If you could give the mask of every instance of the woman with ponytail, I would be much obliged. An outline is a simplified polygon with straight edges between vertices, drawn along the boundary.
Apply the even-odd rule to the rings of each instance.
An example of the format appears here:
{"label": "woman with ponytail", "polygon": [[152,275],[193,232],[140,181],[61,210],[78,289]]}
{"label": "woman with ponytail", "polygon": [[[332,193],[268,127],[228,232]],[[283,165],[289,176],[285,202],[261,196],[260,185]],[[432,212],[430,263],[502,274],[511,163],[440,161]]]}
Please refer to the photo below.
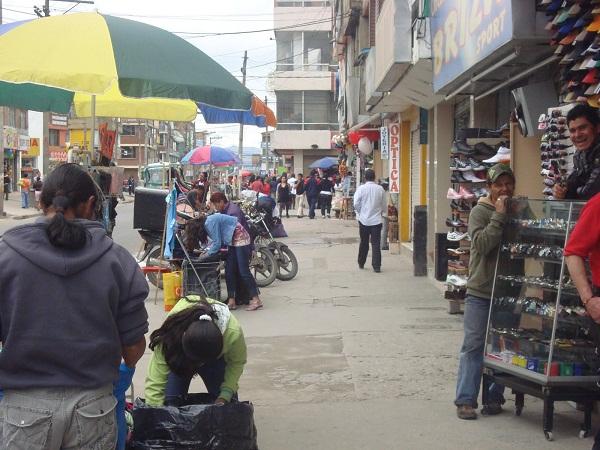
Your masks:
{"label": "woman with ponytail", "polygon": [[171,311],[162,326],[151,334],[149,347],[153,350],[145,385],[145,399],[147,404],[153,406],[176,405],[181,396],[187,394],[191,380],[195,375],[199,375],[217,404],[223,404],[237,399],[238,384],[246,362],[246,347],[242,327],[226,306],[220,302],[191,295],[181,299]]}
{"label": "woman with ponytail", "polygon": [[89,174],[78,165],[65,164],[56,168],[47,178],[43,187],[40,201],[44,214],[35,223],[19,226],[7,231],[0,242],[0,340],[3,348],[0,354],[0,384],[4,391],[4,398],[0,404],[0,447],[48,450],[59,449],[115,448],[117,437],[113,383],[118,379],[121,359],[131,369],[144,353],[148,322],[144,302],[148,293],[148,285],[134,258],[123,248],[113,242],[96,219],[101,195]]}

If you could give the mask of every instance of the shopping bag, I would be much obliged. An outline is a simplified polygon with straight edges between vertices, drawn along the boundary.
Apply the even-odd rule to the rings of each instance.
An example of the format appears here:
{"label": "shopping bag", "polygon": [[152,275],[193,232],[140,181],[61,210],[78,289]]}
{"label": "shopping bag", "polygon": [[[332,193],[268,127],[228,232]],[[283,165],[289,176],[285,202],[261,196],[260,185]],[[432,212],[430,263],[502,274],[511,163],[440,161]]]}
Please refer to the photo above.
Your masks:
{"label": "shopping bag", "polygon": [[190,394],[181,398],[184,406],[176,407],[172,406],[156,407],[147,406],[142,399],[136,399],[132,413],[134,424],[134,430],[130,448],[134,450],[258,450],[257,441],[257,433],[253,417],[253,405],[248,402],[232,402],[221,406],[212,404],[213,398],[207,394]]}

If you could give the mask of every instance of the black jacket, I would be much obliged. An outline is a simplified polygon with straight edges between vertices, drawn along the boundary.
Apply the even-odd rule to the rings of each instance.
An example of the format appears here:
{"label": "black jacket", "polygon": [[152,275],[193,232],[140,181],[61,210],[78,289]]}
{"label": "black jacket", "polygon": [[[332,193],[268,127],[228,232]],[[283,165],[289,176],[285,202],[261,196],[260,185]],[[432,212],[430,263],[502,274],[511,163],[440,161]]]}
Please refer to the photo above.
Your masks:
{"label": "black jacket", "polygon": [[573,200],[587,200],[600,191],[600,140],[597,140],[589,150],[583,151],[577,151],[573,157],[574,170],[569,176],[567,180],[567,192],[565,198]]}

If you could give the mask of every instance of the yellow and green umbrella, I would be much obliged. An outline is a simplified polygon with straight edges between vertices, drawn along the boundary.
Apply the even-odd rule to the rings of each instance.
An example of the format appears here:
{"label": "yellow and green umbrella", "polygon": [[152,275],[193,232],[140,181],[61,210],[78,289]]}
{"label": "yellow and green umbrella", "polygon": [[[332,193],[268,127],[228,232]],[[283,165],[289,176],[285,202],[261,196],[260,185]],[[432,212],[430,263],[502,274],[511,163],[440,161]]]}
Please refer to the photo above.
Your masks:
{"label": "yellow and green umbrella", "polygon": [[185,40],[163,29],[131,20],[95,13],[78,13],[67,15],[17,22],[0,26],[0,81],[12,83],[25,83],[58,89],[52,94],[54,103],[68,102],[68,96],[77,93],[99,95],[118,91],[123,97],[189,100],[222,109],[245,111],[252,109],[253,94],[225,69],[200,50]]}

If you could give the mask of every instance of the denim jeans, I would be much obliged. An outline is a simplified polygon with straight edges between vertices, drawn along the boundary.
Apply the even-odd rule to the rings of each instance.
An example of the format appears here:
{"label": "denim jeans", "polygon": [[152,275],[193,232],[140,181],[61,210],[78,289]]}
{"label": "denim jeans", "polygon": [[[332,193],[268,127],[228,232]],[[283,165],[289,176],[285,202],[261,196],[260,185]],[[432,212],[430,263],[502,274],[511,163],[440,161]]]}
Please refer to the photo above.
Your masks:
{"label": "denim jeans", "polygon": [[309,218],[314,218],[315,216],[315,210],[317,206],[318,202],[318,197],[307,197],[307,200],[309,208]]}
{"label": "denim jeans", "polygon": [[[469,405],[476,408],[481,383],[483,364],[483,358],[487,324],[491,302],[489,299],[482,298],[468,295],[465,300],[464,323],[464,340],[460,353],[455,405]],[[489,402],[502,402],[503,398],[504,387],[495,383],[490,386],[489,397]]]}
{"label": "denim jeans", "polygon": [[84,449],[115,450],[117,441],[117,428],[115,408],[117,402],[113,394],[113,385],[108,385],[101,388],[92,389],[70,388],[43,388],[16,390],[6,390],[0,406],[0,450],[24,449],[31,450]]}
{"label": "denim jeans", "polygon": [[[202,379],[207,389],[208,393],[216,399],[219,395],[222,382],[223,384],[226,365],[224,358],[222,357],[214,361],[203,365],[197,368],[196,372]],[[176,404],[177,398],[188,393],[189,387],[192,377],[182,377],[171,372],[168,375],[165,391],[165,405]],[[237,398],[237,394],[234,394],[232,400]]]}
{"label": "denim jeans", "polygon": [[227,289],[228,293],[228,298],[235,298],[236,292],[236,286],[237,278],[240,277],[251,297],[258,296],[258,289],[255,280],[250,271],[249,265],[252,249],[251,245],[246,246],[229,246],[227,256],[225,272]]}
{"label": "denim jeans", "polygon": [[29,208],[29,193],[26,191],[21,191],[22,208]]}
{"label": "denim jeans", "polygon": [[332,195],[321,194],[319,198],[320,207],[321,209],[321,213],[322,217],[326,217],[326,213],[329,216],[331,212],[332,199]]}
{"label": "denim jeans", "polygon": [[372,260],[372,267],[375,269],[381,269],[381,234],[382,224],[367,226],[359,222],[359,231],[360,239],[358,261],[359,266],[363,267],[366,261],[369,249],[369,241],[371,242]]}

